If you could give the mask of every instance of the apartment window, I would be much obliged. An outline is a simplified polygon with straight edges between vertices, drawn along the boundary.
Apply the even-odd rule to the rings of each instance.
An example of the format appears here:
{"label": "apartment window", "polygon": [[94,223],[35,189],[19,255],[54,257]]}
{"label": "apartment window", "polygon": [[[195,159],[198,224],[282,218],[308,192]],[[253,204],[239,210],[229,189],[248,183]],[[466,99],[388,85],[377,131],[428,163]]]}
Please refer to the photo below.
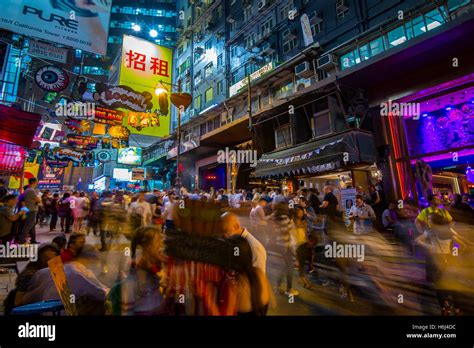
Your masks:
{"label": "apartment window", "polygon": [[223,92],[223,81],[218,81],[217,84],[217,95],[221,95]]}
{"label": "apartment window", "polygon": [[213,120],[213,129],[216,129],[220,127],[220,119],[219,117],[215,117]]}
{"label": "apartment window", "polygon": [[287,147],[291,145],[292,143],[291,128],[289,124],[288,125],[282,126],[275,130],[275,148],[278,149]]}
{"label": "apartment window", "polygon": [[282,20],[282,21],[288,18],[289,14],[289,10],[290,11],[294,9],[294,4],[293,0],[290,0],[285,6],[280,9],[280,20]]}
{"label": "apartment window", "polygon": [[268,18],[261,26],[261,35],[264,36],[270,33],[272,33],[271,32],[273,28],[273,20],[272,18]]}
{"label": "apartment window", "polygon": [[399,45],[403,43],[408,40],[407,39],[405,33],[404,26],[401,26],[387,33],[388,40],[390,47],[394,47]]}
{"label": "apartment window", "polygon": [[349,8],[346,0],[337,0],[336,3],[336,11],[337,19],[342,19],[346,17],[349,11]]}
{"label": "apartment window", "polygon": [[249,21],[252,16],[252,6],[248,6],[244,9],[243,14],[244,22],[245,22]]}
{"label": "apartment window", "polygon": [[206,50],[210,50],[212,47],[212,39],[208,40],[205,44],[205,48]]}
{"label": "apartment window", "polygon": [[199,95],[194,98],[194,108],[199,111],[201,107],[201,95]]}
{"label": "apartment window", "polygon": [[183,44],[182,46],[181,44],[178,48],[177,53],[178,56],[181,56],[183,54],[184,50]]}
{"label": "apartment window", "polygon": [[448,0],[448,7],[450,11],[451,12],[457,9],[462,6],[466,5],[470,3],[470,0]]}
{"label": "apartment window", "polygon": [[425,18],[427,30],[429,31],[445,23],[445,20],[440,12],[444,10],[441,7],[440,10],[436,9],[425,14]]}
{"label": "apartment window", "polygon": [[194,77],[194,83],[196,87],[201,84],[202,80],[201,71],[199,71]]}
{"label": "apartment window", "polygon": [[384,42],[383,37],[378,37],[378,38],[371,41],[369,45],[370,45],[370,51],[372,56],[374,56],[384,51]]}
{"label": "apartment window", "polygon": [[201,124],[200,125],[200,134],[201,136],[207,133],[207,131],[206,122],[205,122]]}
{"label": "apartment window", "polygon": [[208,89],[205,92],[205,103],[207,103],[213,100],[213,89],[212,87]]}
{"label": "apartment window", "polygon": [[370,54],[370,49],[368,44],[367,44],[365,45],[364,45],[359,48],[359,52],[361,60],[362,61],[369,59],[371,55]]}
{"label": "apartment window", "polygon": [[238,47],[237,45],[233,45],[233,47],[232,45],[230,49],[231,55],[231,57],[236,57],[238,54]]}
{"label": "apartment window", "polygon": [[342,70],[346,69],[360,63],[360,58],[357,47],[356,49],[342,56],[341,55]]}
{"label": "apartment window", "polygon": [[332,133],[332,130],[331,119],[329,111],[324,111],[319,113],[315,114],[311,121],[312,121],[312,129],[314,133],[314,137],[316,138],[324,136]]}
{"label": "apartment window", "polygon": [[286,29],[282,34],[282,39],[283,53],[285,53],[285,54],[289,52],[295,48],[297,44],[297,41],[294,34],[290,29]]}
{"label": "apartment window", "polygon": [[223,67],[224,63],[223,62],[223,55],[221,54],[219,54],[217,58],[217,66],[218,68]]}
{"label": "apartment window", "polygon": [[254,39],[254,34],[250,34],[244,38],[245,48],[247,49],[251,49],[254,45],[255,40]]}
{"label": "apartment window", "polygon": [[316,11],[309,17],[312,35],[313,37],[322,32],[322,20],[320,16]]}
{"label": "apartment window", "polygon": [[204,71],[204,77],[206,78],[210,76],[211,74],[212,76],[213,70],[213,65],[214,64],[210,63],[209,64],[205,66]]}

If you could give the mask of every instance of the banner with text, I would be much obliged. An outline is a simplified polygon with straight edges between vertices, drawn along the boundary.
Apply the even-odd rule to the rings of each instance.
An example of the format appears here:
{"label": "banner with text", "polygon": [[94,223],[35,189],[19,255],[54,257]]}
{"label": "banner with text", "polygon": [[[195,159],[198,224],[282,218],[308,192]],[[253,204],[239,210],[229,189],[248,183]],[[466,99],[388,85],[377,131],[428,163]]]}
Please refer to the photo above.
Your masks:
{"label": "banner with text", "polygon": [[[131,133],[138,134],[161,137],[169,135],[170,131],[170,110],[171,106],[170,99],[172,76],[172,50],[132,36],[124,35],[123,38],[122,55],[120,69],[120,85],[128,86],[139,92],[149,92],[153,95],[151,110],[146,110],[152,114],[152,116],[139,118],[147,121],[137,127],[135,126],[137,114],[128,112],[128,116],[124,118],[123,126],[129,126]],[[157,96],[154,90],[156,85],[162,82],[164,87],[169,91]],[[129,122],[130,117],[135,118]]]}
{"label": "banner with text", "polygon": [[1,0],[0,27],[20,34],[35,37],[102,55],[106,53],[109,24],[112,0],[97,0],[92,2],[84,1],[54,0]]}

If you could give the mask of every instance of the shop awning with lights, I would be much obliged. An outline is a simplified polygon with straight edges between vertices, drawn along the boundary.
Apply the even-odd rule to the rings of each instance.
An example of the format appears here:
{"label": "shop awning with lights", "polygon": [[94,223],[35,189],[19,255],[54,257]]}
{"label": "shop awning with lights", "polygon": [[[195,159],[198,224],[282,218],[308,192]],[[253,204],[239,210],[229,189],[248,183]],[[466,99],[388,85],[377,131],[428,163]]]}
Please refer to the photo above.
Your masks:
{"label": "shop awning with lights", "polygon": [[304,175],[312,174],[316,175],[335,171],[358,164],[373,163],[376,159],[375,148],[372,135],[361,131],[349,131],[332,136],[324,139],[316,140],[285,149],[265,154],[261,157],[257,165],[255,173],[257,177],[271,177]]}
{"label": "shop awning with lights", "polygon": [[30,147],[37,129],[41,120],[41,115],[34,113],[23,111],[10,106],[0,105],[0,139],[4,141],[26,147]]}

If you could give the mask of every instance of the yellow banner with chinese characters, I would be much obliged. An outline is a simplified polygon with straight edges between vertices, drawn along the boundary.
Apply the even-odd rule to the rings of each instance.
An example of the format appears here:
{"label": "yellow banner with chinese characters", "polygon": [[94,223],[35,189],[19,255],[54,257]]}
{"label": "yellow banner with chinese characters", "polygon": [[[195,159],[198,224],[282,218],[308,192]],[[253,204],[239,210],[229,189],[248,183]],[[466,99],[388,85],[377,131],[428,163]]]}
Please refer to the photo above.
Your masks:
{"label": "yellow banner with chinese characters", "polygon": [[[154,122],[141,123],[137,125],[136,112],[128,110],[126,112],[127,116],[123,118],[123,125],[127,127],[131,133],[145,135],[163,137],[169,135],[170,131],[170,109],[172,105],[170,102],[170,98],[172,78],[172,50],[145,40],[124,34],[123,38],[122,53],[120,69],[120,79],[119,84],[130,87],[138,92],[149,92],[153,95],[151,114],[158,119]],[[162,81],[164,87],[168,92],[157,96],[155,93],[155,87]]]}

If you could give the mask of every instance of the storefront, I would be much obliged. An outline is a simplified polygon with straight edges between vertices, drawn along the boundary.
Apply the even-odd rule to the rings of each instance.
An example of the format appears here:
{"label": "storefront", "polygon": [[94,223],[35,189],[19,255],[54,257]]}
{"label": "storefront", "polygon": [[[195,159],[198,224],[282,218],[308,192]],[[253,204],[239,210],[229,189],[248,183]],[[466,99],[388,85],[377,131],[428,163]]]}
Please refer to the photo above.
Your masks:
{"label": "storefront", "polygon": [[389,117],[387,121],[394,150],[393,156],[396,163],[397,181],[404,192],[408,193],[402,198],[413,198],[422,204],[426,204],[427,197],[430,193],[437,194],[451,201],[455,194],[473,194],[474,178],[470,175],[471,171],[470,164],[474,163],[474,75],[455,80],[423,90],[402,99],[399,103],[410,103],[419,107],[419,115],[405,115],[401,118]]}
{"label": "storefront", "polygon": [[331,185],[339,191],[357,186],[361,186],[367,191],[369,184],[377,182],[380,171],[373,165],[377,158],[371,134],[360,130],[347,131],[324,139],[310,142],[287,149],[264,154],[257,165],[256,176],[269,180],[279,179],[282,188],[294,193],[301,188],[314,188],[322,192],[324,185]]}

